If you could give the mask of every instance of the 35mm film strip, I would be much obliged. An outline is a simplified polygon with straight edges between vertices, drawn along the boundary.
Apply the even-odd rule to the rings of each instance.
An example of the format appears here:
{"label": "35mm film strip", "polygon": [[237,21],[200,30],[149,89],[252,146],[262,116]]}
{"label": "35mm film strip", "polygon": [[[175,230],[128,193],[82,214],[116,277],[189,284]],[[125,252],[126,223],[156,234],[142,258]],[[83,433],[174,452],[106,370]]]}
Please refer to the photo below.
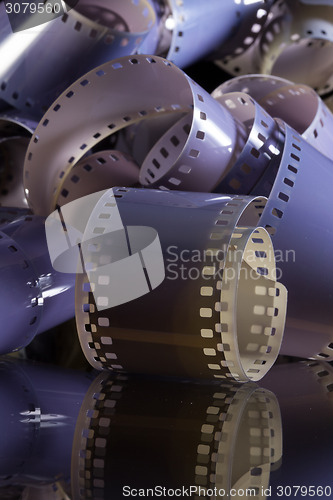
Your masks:
{"label": "35mm film strip", "polygon": [[[92,269],[88,276],[81,272],[77,278],[76,309],[77,326],[82,347],[90,363],[96,368],[108,368],[114,370],[194,377],[249,379],[258,380],[265,374],[276,358],[284,328],[286,293],[285,288],[276,282],[274,253],[268,234],[261,228],[255,228],[265,203],[264,199],[247,197],[242,198],[194,193],[117,188],[102,194],[90,216],[82,244],[91,250],[83,253],[85,265]],[[112,231],[112,215],[108,215],[108,206],[114,206],[116,201],[123,225],[129,229],[138,226],[152,227],[158,233],[164,258],[165,278],[152,273],[151,290],[135,300],[116,303],[117,296],[129,287],[135,289],[137,283],[121,266],[119,249]],[[144,256],[146,272],[156,271],[156,252]],[[133,256],[138,244],[133,240],[131,252]],[[114,236],[120,232],[116,224]],[[108,266],[113,275],[109,279]],[[113,289],[116,282],[119,290]]]}

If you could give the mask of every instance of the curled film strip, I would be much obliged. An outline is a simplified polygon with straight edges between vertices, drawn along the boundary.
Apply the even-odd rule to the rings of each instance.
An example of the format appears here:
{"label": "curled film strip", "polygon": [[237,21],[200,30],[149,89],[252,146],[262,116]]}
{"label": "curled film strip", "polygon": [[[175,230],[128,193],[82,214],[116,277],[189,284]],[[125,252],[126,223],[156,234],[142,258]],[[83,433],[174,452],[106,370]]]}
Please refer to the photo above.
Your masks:
{"label": "curled film strip", "polygon": [[333,11],[333,5],[320,2],[305,3],[300,0],[286,0],[282,2],[276,2],[276,11],[274,16],[266,25],[261,36],[258,53],[258,63],[260,70],[255,72],[267,74],[272,73],[289,79],[293,81],[300,81],[318,89],[323,88],[327,91],[326,85],[332,73]]}
{"label": "curled film strip", "polygon": [[32,119],[23,115],[18,116],[15,111],[8,111],[0,115],[0,205],[5,206],[14,207],[27,208],[27,202],[24,191],[23,184],[23,170],[25,155],[30,139],[38,123]]}
{"label": "curled film strip", "polygon": [[[156,116],[150,119],[147,119],[124,129],[123,134],[123,144],[121,144],[122,149],[128,149],[128,153],[132,156],[139,165],[142,165],[146,157],[160,139],[178,122],[187,115],[190,116],[192,111],[178,114],[168,114]],[[188,128],[186,125],[184,130],[183,128],[183,132],[188,133]],[[175,139],[174,143],[178,142]]]}
{"label": "curled film strip", "polygon": [[251,192],[259,180],[267,169],[273,170],[277,168],[280,161],[284,138],[276,121],[267,114],[264,109],[249,96],[241,92],[235,92],[224,94],[219,87],[212,94],[223,106],[230,110],[235,119],[241,121],[245,125],[248,132],[247,138],[242,151],[233,165],[223,178],[219,185],[213,191],[239,194]]}
{"label": "curled film strip", "polygon": [[229,74],[235,76],[260,72],[260,43],[263,32],[269,22],[279,14],[285,11],[285,7],[282,0],[281,2],[273,1],[274,2],[262,3],[256,6],[255,19],[252,18],[252,23],[246,26],[250,29],[239,47],[234,47],[231,54],[224,54],[214,53],[213,55],[216,65]]}
{"label": "curled film strip", "polygon": [[231,0],[220,1],[214,0],[204,4],[199,0],[165,0],[164,5],[159,9],[160,15],[160,40],[156,50],[156,54],[163,56],[181,68],[187,66],[216,51],[220,57],[224,55],[230,57],[243,51],[252,44],[261,28],[263,21],[267,15],[271,1],[261,3],[259,10],[256,4]]}
{"label": "curled film strip", "polygon": [[327,156],[332,159],[332,154],[330,143],[332,139],[333,129],[333,116],[331,112],[323,101],[313,89],[305,85],[297,84],[287,80],[268,75],[249,75],[234,78],[224,83],[215,90],[213,94],[222,95],[231,92],[244,92],[248,94],[260,104],[270,116],[283,120],[296,130],[305,140]]}
{"label": "curled film strip", "polygon": [[[81,408],[74,439],[72,467],[72,490],[74,498],[81,500],[88,498],[110,498],[121,494],[126,471],[131,470],[133,474],[131,484],[138,489],[147,483],[152,488],[159,483],[174,489],[180,486],[201,488],[201,495],[196,497],[196,492],[192,490],[192,498],[216,498],[209,494],[209,489],[216,487],[228,495],[231,488],[251,488],[255,493],[254,499],[265,499],[262,492],[268,483],[271,465],[280,461],[282,454],[282,432],[279,406],[274,394],[251,383],[242,385],[228,384],[205,386],[195,384],[148,381],[120,376],[114,378],[104,373],[96,378],[88,392]],[[166,462],[168,466],[168,475],[164,474]]]}
{"label": "curled film strip", "polygon": [[1,279],[6,289],[2,296],[1,305],[1,314],[7,333],[1,337],[0,353],[4,354],[17,350],[29,344],[36,334],[47,330],[65,321],[74,316],[74,294],[75,274],[69,274],[57,273],[51,265],[45,234],[45,218],[30,215],[22,216],[20,218],[1,226],[0,244],[1,264]]}
{"label": "curled film strip", "polygon": [[283,77],[293,81],[299,81],[315,88],[320,94],[329,92],[332,87],[332,25],[331,21],[332,15],[332,4],[323,2],[312,2],[306,3],[299,0],[280,0],[275,2],[270,6],[268,14],[264,19],[264,24],[255,40],[245,52],[241,52],[235,57],[216,60],[216,64],[225,71],[234,76],[257,73],[266,74],[272,73],[277,76]]}
{"label": "curled film strip", "polygon": [[[48,218],[46,227],[52,263],[57,270],[71,272],[78,259],[82,257],[78,267],[76,302],[77,326],[82,347],[89,362],[96,368],[194,377],[223,378],[233,377],[238,380],[260,379],[274,362],[278,353],[284,328],[286,301],[286,291],[275,279],[274,252],[267,233],[261,228],[255,228],[265,201],[259,198],[243,198],[153,190],[116,188],[95,196],[95,208],[87,211],[87,217],[84,221],[82,199],[63,207]],[[141,246],[146,237],[141,226],[150,230],[147,236],[156,238],[147,250]],[[124,259],[124,248],[129,253],[124,236],[124,226],[128,230],[130,256]],[[63,235],[62,219],[68,226],[69,243]],[[78,201],[76,217],[81,219],[74,224],[74,206]],[[78,235],[83,233],[81,248],[77,245]],[[161,244],[157,248],[156,232]],[[53,241],[65,243],[55,247]],[[114,218],[115,204],[118,210]],[[142,261],[137,257],[141,251]]]}
{"label": "curled film strip", "polygon": [[[224,137],[225,130],[228,130],[228,125],[220,129],[221,135],[221,145],[223,140],[227,140],[229,154],[224,159],[221,154],[220,161],[214,161],[214,168],[206,168],[214,155],[205,145],[197,150],[193,149],[190,153],[197,161],[184,160],[183,153],[184,143],[192,144],[194,140],[193,128],[191,130],[192,114],[187,114],[166,131],[153,146],[143,161],[140,171],[140,181],[143,186],[164,189],[176,189],[192,191],[197,191],[199,186],[205,185],[205,191],[213,191],[223,175],[228,172],[242,148],[246,135],[241,123],[234,122],[233,126],[236,131],[231,138],[230,132],[228,138]],[[196,138],[200,140],[210,140],[207,133],[208,127],[201,126],[201,130],[196,133]]]}
{"label": "curled film strip", "polygon": [[[141,43],[154,25],[156,18],[154,9],[148,0],[105,0],[80,0],[75,7],[49,23],[44,23],[29,29],[13,33],[8,16],[5,11],[5,3],[0,3],[0,58],[2,62],[0,81],[0,98],[21,110],[27,110],[39,118],[59,94],[74,81],[92,68],[112,59],[130,54],[136,53]],[[51,51],[45,50],[45,46],[55,48]],[[21,11],[16,17],[24,16]]]}
{"label": "curled film strip", "polygon": [[84,196],[100,191],[105,188],[120,185],[133,186],[139,183],[139,168],[133,159],[120,151],[112,150],[108,151],[101,151],[85,157],[74,166],[63,179],[56,202],[56,206],[61,206]]}
{"label": "curled film strip", "polygon": [[[285,142],[280,165],[275,180],[271,179],[272,189],[266,206],[260,219],[260,224],[270,232],[275,250],[281,252],[278,265],[280,278],[289,291],[286,330],[280,353],[321,360],[333,359],[332,300],[332,283],[330,259],[330,251],[332,244],[332,229],[331,212],[325,208],[331,205],[330,182],[332,174],[332,161],[309,144],[292,128],[281,122],[285,132]],[[310,203],[314,193],[321,193],[318,202]]]}
{"label": "curled film strip", "polygon": [[[24,184],[29,205],[36,214],[48,215],[54,208],[61,188],[62,179],[87,152],[102,140],[120,129],[146,119],[172,113],[187,113],[192,110],[189,136],[181,142],[175,135],[171,136],[168,146],[159,150],[163,165],[157,161],[150,163],[151,177],[160,178],[159,169],[167,173],[160,182],[158,187],[170,189],[182,189],[183,183],[200,185],[201,191],[208,191],[212,182],[218,183],[224,171],[234,160],[238,152],[239,134],[239,126],[228,111],[174,65],[162,58],[138,55],[114,60],[95,69],[77,81],[56,100],[41,120],[31,140],[26,157],[24,172]],[[202,168],[201,158],[204,158],[205,168]],[[143,84],[146,92],[141,92]],[[42,182],[44,189],[39,190]],[[120,91],[123,98],[119,99]]]}
{"label": "curled film strip", "polygon": [[261,34],[274,3],[274,1],[270,0],[262,2],[238,2],[237,16],[238,18],[238,26],[234,28],[234,32],[229,41],[225,41],[221,47],[213,53],[211,57],[215,59],[217,64],[229,69],[233,67],[237,74],[239,70],[234,61],[240,58],[251,61],[252,50]]}

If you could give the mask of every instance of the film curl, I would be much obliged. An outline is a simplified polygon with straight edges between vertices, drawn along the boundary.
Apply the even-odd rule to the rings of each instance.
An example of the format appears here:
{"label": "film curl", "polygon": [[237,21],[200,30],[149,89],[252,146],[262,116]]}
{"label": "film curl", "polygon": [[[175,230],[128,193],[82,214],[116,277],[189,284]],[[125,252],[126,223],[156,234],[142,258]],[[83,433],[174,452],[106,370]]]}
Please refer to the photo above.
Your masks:
{"label": "film curl", "polygon": [[[241,51],[233,57],[216,58],[217,65],[230,74],[235,76],[250,74],[270,74],[295,81],[299,81],[316,89],[320,94],[324,94],[332,90],[332,31],[333,7],[331,2],[319,1],[284,0],[275,2],[269,6],[268,15],[264,17],[263,24],[258,30],[258,35],[245,51]],[[258,12],[262,9],[260,5]]]}
{"label": "film curl", "polygon": [[[30,142],[24,164],[24,184],[29,205],[37,215],[47,215],[54,209],[61,187],[62,180],[90,149],[119,130],[142,121],[163,115],[178,114],[182,122],[176,124],[181,134],[178,138],[176,133],[172,133],[164,147],[159,148],[157,158],[149,156],[141,167],[140,182],[163,189],[173,189],[196,190],[199,184],[201,191],[210,191],[212,183],[217,185],[225,170],[230,167],[243,146],[243,125],[235,120],[229,112],[177,67],[164,58],[138,55],[114,60],[101,66],[86,74],[65,91],[52,105],[41,120]],[[206,166],[202,168],[201,156]],[[41,181],[45,189],[39,189]],[[120,91],[124,99],[119,99]],[[144,85],[145,93],[141,90]]]}
{"label": "film curl", "polygon": [[206,194],[123,188],[114,188],[65,205],[49,216],[45,224],[52,263],[58,271],[71,272],[77,270],[76,303],[77,327],[82,347],[87,358],[94,367],[166,375],[211,378],[234,378],[241,381],[260,379],[273,364],[278,354],[283,333],[286,308],[286,289],[276,281],[274,252],[268,233],[263,229],[256,226],[265,203],[262,198],[219,196]]}
{"label": "film curl", "polygon": [[[282,2],[276,2],[274,17],[266,25],[261,35],[259,47],[259,57],[260,73],[268,74],[270,73],[293,80],[299,80],[313,87],[327,91],[327,83],[331,76],[333,31],[333,4],[319,1],[286,0]],[[306,59],[307,63],[301,62]]]}
{"label": "film curl", "polygon": [[[63,13],[49,22],[39,24],[42,14],[33,13],[36,19],[36,26],[30,27],[31,19],[26,20],[23,10],[14,14],[16,24],[21,21],[20,31],[13,32],[6,10],[6,2],[0,3],[0,58],[2,62],[0,78],[0,98],[21,111],[27,111],[40,118],[57,96],[79,77],[96,66],[112,59],[137,52],[138,48],[154,25],[156,18],[154,9],[148,0],[93,0],[79,0],[74,8],[64,10],[65,1],[56,3],[61,5]],[[46,51],[45,46],[54,48]],[[24,29],[26,23],[30,28]],[[149,46],[145,48],[150,53]]]}
{"label": "film curl", "polygon": [[74,166],[63,179],[56,202],[56,206],[61,206],[82,197],[99,191],[106,188],[120,185],[133,186],[139,184],[139,167],[134,159],[120,151],[114,150],[100,151],[85,157]]}
{"label": "film curl", "polygon": [[[284,341],[280,353],[321,360],[333,358],[332,302],[332,278],[330,274],[332,268],[329,262],[330,249],[332,245],[332,228],[331,211],[322,209],[331,205],[330,185],[332,174],[332,161],[313,147],[288,125],[281,122],[285,135],[285,142],[280,165],[275,179],[270,181],[272,186],[268,201],[259,222],[270,231],[275,248],[282,252],[283,257],[278,265],[282,281],[288,289],[288,314]],[[320,202],[312,204],[307,201],[312,198],[313,193],[320,193]],[[326,228],[322,232],[320,219]]]}
{"label": "film curl", "polygon": [[287,80],[269,75],[247,75],[231,79],[220,85],[212,94],[216,98],[221,98],[222,95],[231,92],[244,92],[249,95],[261,105],[270,116],[281,119],[296,130],[306,141],[331,159],[333,158],[330,143],[332,139],[333,129],[333,116],[331,111],[315,91],[309,86],[302,84],[297,84]]}

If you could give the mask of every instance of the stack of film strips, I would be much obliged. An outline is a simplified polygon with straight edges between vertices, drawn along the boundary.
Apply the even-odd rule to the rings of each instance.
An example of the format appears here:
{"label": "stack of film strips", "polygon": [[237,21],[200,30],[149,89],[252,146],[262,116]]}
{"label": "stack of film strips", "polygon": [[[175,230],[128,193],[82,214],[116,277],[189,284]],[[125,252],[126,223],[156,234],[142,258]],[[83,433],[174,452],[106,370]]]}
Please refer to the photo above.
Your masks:
{"label": "stack of film strips", "polygon": [[[292,0],[255,2],[180,0],[90,0],[4,3],[0,3],[0,247],[2,279],[12,287],[2,286],[0,308],[7,334],[0,341],[1,354],[25,348],[35,336],[74,316],[83,352],[94,369],[217,380],[258,381],[266,374],[280,353],[320,361],[333,361],[333,272],[331,262],[333,223],[330,187],[333,181],[333,116],[329,107],[332,75],[333,7],[328,1]],[[186,74],[186,68],[205,59],[222,78],[211,94]],[[316,64],[309,72],[306,65],[312,57]]]}

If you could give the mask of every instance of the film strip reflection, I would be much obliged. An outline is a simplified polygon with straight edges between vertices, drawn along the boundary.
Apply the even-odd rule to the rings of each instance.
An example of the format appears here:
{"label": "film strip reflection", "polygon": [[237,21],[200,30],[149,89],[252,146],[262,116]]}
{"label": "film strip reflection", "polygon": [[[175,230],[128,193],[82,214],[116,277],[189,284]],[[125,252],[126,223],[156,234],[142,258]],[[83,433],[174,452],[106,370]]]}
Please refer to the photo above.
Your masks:
{"label": "film strip reflection", "polygon": [[[209,386],[184,382],[170,382],[128,378],[120,375],[115,378],[103,372],[93,383],[87,394],[81,409],[75,433],[72,464],[72,481],[73,497],[77,499],[121,497],[125,486],[138,490],[161,486],[167,489],[191,488],[192,498],[220,498],[210,491],[215,488],[227,498],[231,489],[242,490],[251,489],[253,498],[266,499],[264,492],[269,483],[271,467],[278,466],[282,456],[282,432],[279,405],[273,393],[259,388],[253,383],[241,385],[227,383]],[[201,496],[195,496],[200,490]]]}

